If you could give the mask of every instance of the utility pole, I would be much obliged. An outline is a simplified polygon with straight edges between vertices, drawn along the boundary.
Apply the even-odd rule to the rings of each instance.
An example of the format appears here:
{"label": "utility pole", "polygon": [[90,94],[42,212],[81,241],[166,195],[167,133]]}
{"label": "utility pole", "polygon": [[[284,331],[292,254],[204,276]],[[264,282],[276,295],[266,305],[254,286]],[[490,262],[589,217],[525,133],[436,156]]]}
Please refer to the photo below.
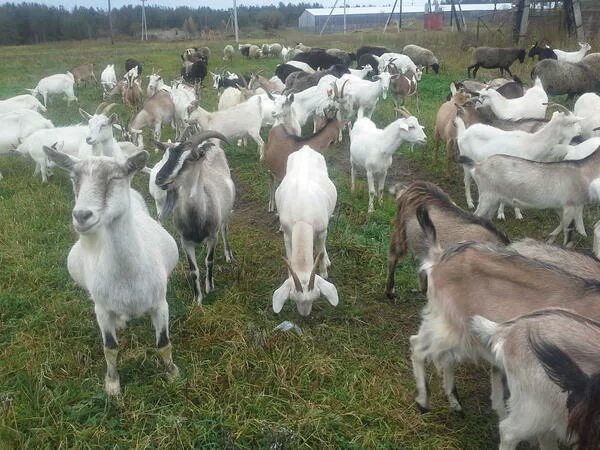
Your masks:
{"label": "utility pole", "polygon": [[[338,0],[335,0],[334,4],[331,9],[321,30],[319,34],[321,36],[323,33],[336,6],[338,2]],[[345,3],[345,0],[344,1]]]}
{"label": "utility pole", "polygon": [[346,0],[343,0],[343,31],[345,35],[347,30],[346,13]]}
{"label": "utility pole", "polygon": [[233,15],[234,23],[235,35],[236,43],[240,44],[239,43],[238,25],[237,10],[237,5],[236,0],[233,0]]}
{"label": "utility pole", "polygon": [[140,0],[142,3],[142,17],[141,36],[141,40],[147,40],[148,38],[147,26],[145,10],[145,2],[148,0]]}
{"label": "utility pole", "polygon": [[112,23],[111,4],[111,0],[108,0],[108,11],[109,29],[110,33],[111,45],[114,45],[114,39]]}
{"label": "utility pole", "polygon": [[[388,17],[384,26],[383,33],[385,33],[390,22],[393,16],[394,11],[396,7],[398,0],[395,0],[390,13]],[[401,12],[400,10],[400,14],[401,16]]]}

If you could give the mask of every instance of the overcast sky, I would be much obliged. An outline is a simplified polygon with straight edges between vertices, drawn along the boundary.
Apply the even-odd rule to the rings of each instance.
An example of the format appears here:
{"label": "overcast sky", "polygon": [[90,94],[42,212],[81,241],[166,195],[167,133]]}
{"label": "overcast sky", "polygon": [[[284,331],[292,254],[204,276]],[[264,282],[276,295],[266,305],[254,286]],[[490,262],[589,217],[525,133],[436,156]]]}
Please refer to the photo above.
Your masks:
{"label": "overcast sky", "polygon": [[[218,9],[230,9],[233,3],[232,0],[148,0],[146,5],[175,6],[182,6],[197,7],[206,6]],[[69,9],[75,6],[95,7],[106,8],[107,0],[32,0],[34,2],[57,6],[61,5]],[[377,6],[393,4],[393,0],[347,0],[347,6],[364,5],[372,5]],[[237,0],[238,5],[253,5],[257,6],[274,5],[278,4],[280,0]],[[119,7],[129,4],[139,4],[139,1],[133,0],[111,0],[112,7]],[[334,0],[304,0],[309,3],[317,2],[325,6],[333,6]],[[418,5],[424,4],[425,0],[404,0],[404,5],[409,5],[413,4]],[[20,2],[20,0],[0,0],[0,4],[11,2]],[[300,0],[282,0],[286,3],[300,3]],[[343,2],[339,0],[339,7]]]}

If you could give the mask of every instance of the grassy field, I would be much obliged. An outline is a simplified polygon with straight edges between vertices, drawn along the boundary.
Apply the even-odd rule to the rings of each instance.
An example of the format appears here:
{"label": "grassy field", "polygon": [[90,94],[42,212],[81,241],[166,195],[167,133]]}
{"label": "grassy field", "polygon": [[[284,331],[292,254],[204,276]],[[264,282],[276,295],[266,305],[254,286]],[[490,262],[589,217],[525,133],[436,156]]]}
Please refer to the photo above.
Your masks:
{"label": "grassy field", "polygon": [[[166,382],[155,351],[153,330],[147,318],[136,320],[121,334],[119,366],[123,395],[109,400],[101,389],[105,368],[100,337],[88,296],[71,281],[66,268],[66,255],[77,237],[69,224],[73,198],[69,179],[57,170],[46,186],[32,176],[33,162],[16,157],[2,157],[0,169],[5,178],[0,183],[0,448],[340,448],[451,449],[487,449],[497,446],[497,421],[489,406],[487,368],[461,367],[456,381],[465,409],[464,418],[450,411],[435,374],[431,378],[433,412],[421,416],[416,412],[408,339],[417,329],[424,298],[417,290],[414,262],[409,258],[399,266],[397,280],[398,302],[394,304],[383,296],[388,238],[395,209],[391,196],[373,215],[367,215],[366,184],[362,178],[355,194],[349,192],[348,138],[326,155],[339,198],[327,245],[332,262],[330,277],[339,290],[340,304],[335,308],[320,300],[309,319],[301,319],[290,302],[278,317],[271,311],[271,294],[287,276],[281,257],[285,252],[276,216],[267,213],[267,177],[254,146],[226,148],[238,192],[231,237],[236,262],[227,266],[219,246],[215,275],[216,291],[207,297],[203,308],[194,305],[184,257],[170,279],[168,295],[175,360],[183,374],[175,383]],[[396,34],[355,33],[320,38],[284,31],[254,42],[281,41],[351,49],[365,43],[383,43],[395,49],[413,41],[434,48],[442,60],[441,75],[423,75],[418,116],[432,142],[413,153],[402,147],[396,157],[388,183],[425,178],[441,184],[464,207],[461,178],[457,173],[450,179],[443,177],[443,163],[431,165],[433,122],[437,108],[447,95],[449,81],[464,77],[469,53],[461,49],[462,37],[456,34],[407,32]],[[116,63],[121,72],[127,56],[143,60],[147,75],[154,66],[168,81],[179,74],[179,54],[189,43],[83,42],[0,48],[0,99],[22,93],[45,75],[62,72],[81,62],[94,62],[98,76],[106,63]],[[503,226],[511,237],[543,237],[555,227],[555,214],[526,211],[523,223],[510,218]],[[269,74],[278,62],[273,59],[248,62],[237,55],[230,65],[220,61],[224,42],[208,42],[213,52],[211,69],[226,67],[236,72],[262,69]],[[48,116],[58,126],[81,121],[76,106],[57,99],[50,105]],[[79,89],[80,106],[92,112],[102,99],[99,86]],[[373,119],[382,126],[394,118],[390,99],[379,105]],[[303,336],[272,330],[284,319],[301,325]],[[215,110],[217,98],[213,90],[205,86],[200,104]],[[145,175],[140,173],[133,182],[151,204]],[[514,66],[516,74],[527,80],[531,62]],[[121,106],[116,111],[127,121],[129,112]],[[577,247],[589,248],[591,243],[581,238]],[[496,72],[480,70],[481,77],[496,76]],[[585,224],[590,227],[595,215],[588,213]],[[416,113],[416,104],[410,101],[407,108]],[[162,136],[173,137],[170,128]]]}

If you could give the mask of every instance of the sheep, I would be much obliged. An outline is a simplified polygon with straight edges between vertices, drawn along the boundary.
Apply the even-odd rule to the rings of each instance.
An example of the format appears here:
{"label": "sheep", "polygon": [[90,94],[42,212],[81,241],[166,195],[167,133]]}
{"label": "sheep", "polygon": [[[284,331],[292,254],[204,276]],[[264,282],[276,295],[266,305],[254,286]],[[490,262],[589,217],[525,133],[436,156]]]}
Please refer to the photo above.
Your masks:
{"label": "sheep", "polygon": [[268,55],[274,57],[280,57],[283,49],[282,45],[278,43],[273,43],[268,46]]}
{"label": "sheep", "polygon": [[316,71],[320,69],[323,70],[327,69],[335,65],[346,65],[342,59],[338,57],[328,53],[321,49],[313,49],[310,51],[301,53],[295,56],[292,60],[303,62],[307,64]]}
{"label": "sheep", "polygon": [[[287,161],[286,174],[276,192],[275,197],[285,244],[287,265],[289,276],[273,294],[272,302],[273,310],[278,315],[289,297],[295,301],[298,313],[302,316],[309,316],[313,302],[323,295],[333,307],[339,303],[337,288],[327,280],[327,270],[331,263],[325,245],[329,218],[333,213],[337,199],[337,190],[329,178],[324,157],[309,147],[305,146],[289,155]],[[317,253],[315,258],[313,251]]]}
{"label": "sheep", "polygon": [[582,130],[581,136],[585,139],[588,139],[594,136],[600,137],[600,132],[596,129],[600,127],[600,96],[592,92],[586,93],[580,96],[575,103],[573,113],[577,116],[582,118],[580,123]]}
{"label": "sheep", "polygon": [[520,63],[524,62],[526,55],[526,50],[519,48],[506,48],[484,47],[476,47],[473,53],[473,64],[467,68],[468,73],[468,77],[471,77],[471,71],[473,68],[473,77],[477,77],[477,72],[480,67],[488,69],[499,68],[501,76],[503,76],[505,69],[512,78],[512,74],[509,67],[518,59]]}
{"label": "sheep", "polygon": [[479,206],[474,214],[489,218],[491,211],[501,202],[510,203],[517,206],[522,205],[538,209],[553,208],[562,210],[560,224],[550,235],[551,243],[562,230],[564,234],[564,245],[568,243],[568,227],[574,220],[576,229],[581,235],[586,236],[582,217],[584,205],[597,197],[597,189],[595,178],[600,177],[600,151],[596,151],[582,160],[568,160],[551,163],[531,161],[504,155],[495,155],[477,164],[465,157],[459,161],[476,181],[480,195]]}
{"label": "sheep", "polygon": [[23,109],[27,109],[35,111],[39,113],[43,113],[48,112],[46,108],[34,95],[24,94],[5,99],[0,101],[0,114],[8,113]]}
{"label": "sheep", "polygon": [[538,41],[536,41],[527,54],[530,58],[535,59],[535,56],[538,56],[538,61],[546,59],[552,59],[556,60],[557,56],[553,49],[547,45],[543,47],[538,46]]}
{"label": "sheep", "polygon": [[[476,314],[494,321],[502,321],[543,308],[552,307],[568,307],[587,317],[600,318],[600,292],[596,282],[577,276],[577,267],[568,259],[559,267],[522,256],[514,251],[487,243],[463,242],[442,250],[437,240],[435,227],[429,217],[426,207],[417,208],[417,219],[428,241],[429,252],[421,266],[421,271],[425,271],[427,276],[427,305],[422,312],[422,321],[417,334],[410,337],[411,357],[417,389],[417,405],[422,410],[428,410],[429,402],[426,384],[425,362],[430,359],[442,373],[444,390],[453,409],[462,410],[454,385],[454,368],[457,363],[467,359],[495,363],[490,349],[482,345],[469,326],[470,318]],[[496,370],[492,379],[492,406],[502,418],[505,411],[500,373]]]}
{"label": "sheep", "polygon": [[143,108],[138,112],[129,125],[129,131],[136,136],[135,143],[143,147],[142,133],[142,129],[146,127],[153,127],[153,138],[158,141],[160,140],[162,125],[173,122],[175,115],[175,106],[170,92],[164,91],[159,91],[144,103]]}
{"label": "sheep", "polygon": [[168,193],[161,215],[161,220],[165,219],[173,212],[175,226],[180,234],[182,246],[187,256],[194,292],[194,299],[198,306],[202,304],[203,296],[198,265],[196,260],[195,246],[205,242],[207,250],[205,261],[206,266],[205,291],[208,295],[214,288],[214,279],[213,275],[214,255],[219,231],[222,234],[226,261],[231,262],[232,256],[228,239],[228,226],[235,197],[235,187],[231,178],[228,164],[223,150],[210,139],[217,138],[227,143],[225,136],[215,131],[206,131],[194,135],[184,142],[168,145],[157,143],[168,155],[166,163],[162,166],[156,175],[156,184]]}
{"label": "sheep", "polygon": [[531,78],[540,78],[545,89],[549,95],[560,95],[567,94],[569,99],[576,95],[592,92],[600,90],[600,81],[598,81],[598,76],[589,66],[584,63],[571,63],[549,59],[538,62],[531,72]]}
{"label": "sheep", "polygon": [[357,60],[357,68],[363,68],[367,66],[371,66],[374,76],[379,74],[378,66],[379,68],[379,57],[371,54],[364,54]]}
{"label": "sheep", "polygon": [[238,44],[238,49],[242,55],[243,56],[247,57],[249,56],[249,52],[250,46],[253,44]]}
{"label": "sheep", "polygon": [[[457,142],[461,157],[465,156],[475,161],[481,161],[492,155],[502,154],[518,156],[532,160],[541,161],[554,161],[564,158],[564,150],[553,146],[569,141],[580,133],[581,129],[578,123],[578,118],[569,113],[556,111],[553,115],[551,120],[545,126],[535,133],[529,133],[519,130],[506,131],[484,124],[475,124],[466,129],[463,120],[459,117],[455,119],[457,130]],[[470,193],[470,169],[465,169],[464,181],[466,198],[469,208],[473,208],[474,204]]]}
{"label": "sheep", "polygon": [[227,139],[240,138],[248,136],[255,141],[258,147],[260,158],[262,160],[264,156],[264,142],[260,134],[263,119],[262,108],[262,98],[256,97],[222,111],[209,112],[198,106],[189,114],[188,123],[196,125],[199,131],[207,131],[212,130],[223,134]]}
{"label": "sheep", "polygon": [[79,85],[82,80],[85,84],[89,79],[93,79],[97,83],[98,81],[95,76],[93,69],[93,64],[89,63],[85,63],[77,66],[73,68],[69,71],[73,76],[76,84]]}
{"label": "sheep", "polygon": [[155,330],[156,344],[170,378],[177,377],[179,370],[172,360],[172,348],[169,338],[168,322],[169,318],[166,296],[168,277],[177,264],[178,254],[176,242],[162,226],[150,217],[140,194],[130,188],[130,183],[134,175],[145,166],[148,156],[148,152],[142,151],[122,162],[106,157],[95,157],[80,161],[48,147],[44,147],[47,157],[54,163],[69,172],[73,181],[75,205],[72,211],[72,221],[79,238],[70,250],[67,261],[68,272],[76,283],[88,292],[94,304],[95,315],[102,335],[107,369],[104,388],[109,396],[120,395],[120,382],[117,367],[118,343],[116,330],[124,326],[128,320],[149,313]]}
{"label": "sheep", "polygon": [[362,69],[353,69],[349,68],[350,74],[360,79],[365,79],[368,75],[369,73],[373,72],[373,68],[370,64],[366,64]]}
{"label": "sheep", "polygon": [[482,106],[489,106],[496,117],[504,120],[539,119],[544,119],[546,115],[546,110],[548,101],[548,97],[540,79],[536,78],[533,87],[528,90],[522,97],[513,99],[507,99],[495,90],[488,88],[479,92],[479,96]]}
{"label": "sheep", "polygon": [[123,102],[126,106],[137,109],[142,105],[143,99],[143,95],[140,83],[139,66],[134,66],[131,70],[126,73],[124,77],[125,81],[122,91]]}
{"label": "sheep", "polygon": [[101,83],[103,90],[105,96],[113,89],[117,86],[117,79],[114,64],[108,64],[101,74]]}
{"label": "sheep", "polygon": [[356,61],[356,54],[335,48],[326,49],[326,53],[339,59],[344,65],[350,66],[353,61]]}
{"label": "sheep", "polygon": [[74,93],[73,86],[75,82],[73,75],[69,71],[65,74],[57,74],[42,78],[34,89],[27,89],[33,96],[42,95],[44,107],[47,107],[48,95],[54,95],[63,94],[67,100],[69,106],[71,101],[78,101]]}
{"label": "sheep", "polygon": [[[383,199],[383,191],[387,172],[392,163],[392,156],[395,151],[404,141],[424,145],[427,137],[417,119],[404,109],[399,110],[403,117],[396,120],[388,125],[383,129],[378,129],[374,123],[367,117],[360,118],[355,122],[350,134],[351,191],[355,191],[355,164],[366,170],[369,194],[368,213],[373,212],[376,192],[380,204]],[[377,192],[375,187],[377,181]]]}
{"label": "sheep", "polygon": [[578,449],[596,450],[600,441],[600,410],[598,406],[600,387],[600,360],[597,356],[600,345],[600,323],[566,309],[552,308],[533,312],[502,323],[497,323],[480,316],[474,316],[471,325],[473,332],[494,357],[495,364],[503,368],[510,392],[508,416],[500,422],[500,448],[513,449],[522,441],[537,437],[542,448],[556,448],[556,440],[565,443],[575,443]]}
{"label": "sheep", "polygon": [[427,72],[430,66],[437,75],[440,67],[438,59],[431,50],[416,45],[410,44],[404,47],[401,54],[407,55],[415,64],[423,66]]}
{"label": "sheep", "polygon": [[300,137],[292,133],[283,125],[277,125],[272,127],[270,131],[265,149],[264,163],[268,169],[269,175],[269,201],[268,212],[274,211],[275,203],[275,191],[278,183],[282,180],[286,173],[286,168],[288,156],[303,147],[307,146],[318,152],[323,152],[331,146],[335,141],[344,123],[334,118],[330,118],[321,129],[310,136],[306,137]]}
{"label": "sheep", "polygon": [[233,58],[234,53],[234,49],[233,46],[228,44],[228,45],[225,46],[223,50],[223,60],[231,62]]}
{"label": "sheep", "polygon": [[582,61],[586,54],[591,48],[590,43],[578,43],[580,48],[578,51],[569,52],[557,49],[554,49],[554,53],[556,54],[558,62],[559,61],[573,63],[577,63]]}
{"label": "sheep", "polygon": [[358,49],[357,48],[356,54],[357,60],[362,56],[366,54],[372,54],[370,55],[380,56],[385,53],[389,53],[390,52],[386,47],[378,46],[363,46]]}
{"label": "sheep", "polygon": [[[409,251],[416,257],[420,259],[427,255],[428,243],[417,221],[416,213],[418,206],[425,205],[438,232],[438,239],[443,250],[453,245],[465,241],[488,242],[499,245],[508,245],[510,241],[506,234],[495,226],[491,221],[474,215],[459,208],[446,193],[435,184],[424,181],[416,181],[396,193],[396,202],[397,208],[392,230],[388,255],[388,267],[386,283],[386,296],[391,299],[396,299],[395,284],[395,270],[399,260]],[[425,293],[427,286],[426,279],[419,277],[421,290]]]}
{"label": "sheep", "polygon": [[263,56],[263,52],[262,52],[261,48],[256,45],[251,45],[249,48],[248,53],[248,57],[251,58],[257,59]]}
{"label": "sheep", "polygon": [[283,63],[285,64],[280,64],[276,66],[275,72],[275,76],[276,76],[284,83],[287,78],[291,73],[301,71],[303,70],[291,64]]}
{"label": "sheep", "polygon": [[125,62],[125,73],[130,72],[133,68],[137,68],[137,73],[140,77],[142,74],[143,67],[142,64],[137,60],[132,58],[128,58]]}
{"label": "sheep", "polygon": [[600,53],[590,53],[583,58],[581,62],[589,68],[595,73],[597,77],[600,77]]}

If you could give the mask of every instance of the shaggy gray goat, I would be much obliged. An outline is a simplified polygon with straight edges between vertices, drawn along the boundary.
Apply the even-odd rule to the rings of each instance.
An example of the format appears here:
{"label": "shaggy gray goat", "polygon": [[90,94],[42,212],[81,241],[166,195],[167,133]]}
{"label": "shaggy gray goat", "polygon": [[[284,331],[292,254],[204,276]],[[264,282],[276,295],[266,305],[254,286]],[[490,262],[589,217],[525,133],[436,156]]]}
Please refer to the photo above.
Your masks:
{"label": "shaggy gray goat", "polygon": [[577,63],[571,63],[549,59],[538,62],[531,72],[531,79],[540,78],[545,89],[549,95],[560,95],[567,94],[568,98],[588,92],[592,92],[600,90],[600,81],[599,74],[594,72],[590,67],[583,62]]}
{"label": "shaggy gray goat", "polygon": [[167,196],[161,216],[162,221],[173,211],[175,225],[180,235],[182,247],[186,253],[193,283],[195,300],[198,304],[202,304],[203,297],[199,271],[195,253],[196,244],[206,242],[207,252],[205,260],[206,269],[205,290],[207,294],[214,289],[213,269],[215,249],[219,231],[222,233],[226,261],[230,262],[232,257],[228,239],[228,226],[235,196],[235,188],[230,176],[230,170],[223,150],[208,139],[217,138],[227,142],[223,135],[214,131],[206,131],[194,135],[184,142],[168,145],[156,142],[156,145],[168,154],[166,161],[156,176],[156,185],[167,191]]}
{"label": "shaggy gray goat", "polygon": [[474,63],[468,67],[468,76],[471,77],[471,71],[473,68],[473,77],[476,77],[478,69],[481,67],[488,69],[499,68],[501,76],[503,76],[505,69],[512,78],[510,67],[517,58],[522,63],[524,62],[526,55],[525,49],[515,48],[477,47],[473,53],[473,59]]}
{"label": "shaggy gray goat", "polygon": [[437,75],[439,71],[440,66],[437,58],[431,50],[413,44],[409,44],[404,47],[402,51],[403,54],[408,56],[416,65],[420,65],[424,67],[427,73],[430,66]]}

